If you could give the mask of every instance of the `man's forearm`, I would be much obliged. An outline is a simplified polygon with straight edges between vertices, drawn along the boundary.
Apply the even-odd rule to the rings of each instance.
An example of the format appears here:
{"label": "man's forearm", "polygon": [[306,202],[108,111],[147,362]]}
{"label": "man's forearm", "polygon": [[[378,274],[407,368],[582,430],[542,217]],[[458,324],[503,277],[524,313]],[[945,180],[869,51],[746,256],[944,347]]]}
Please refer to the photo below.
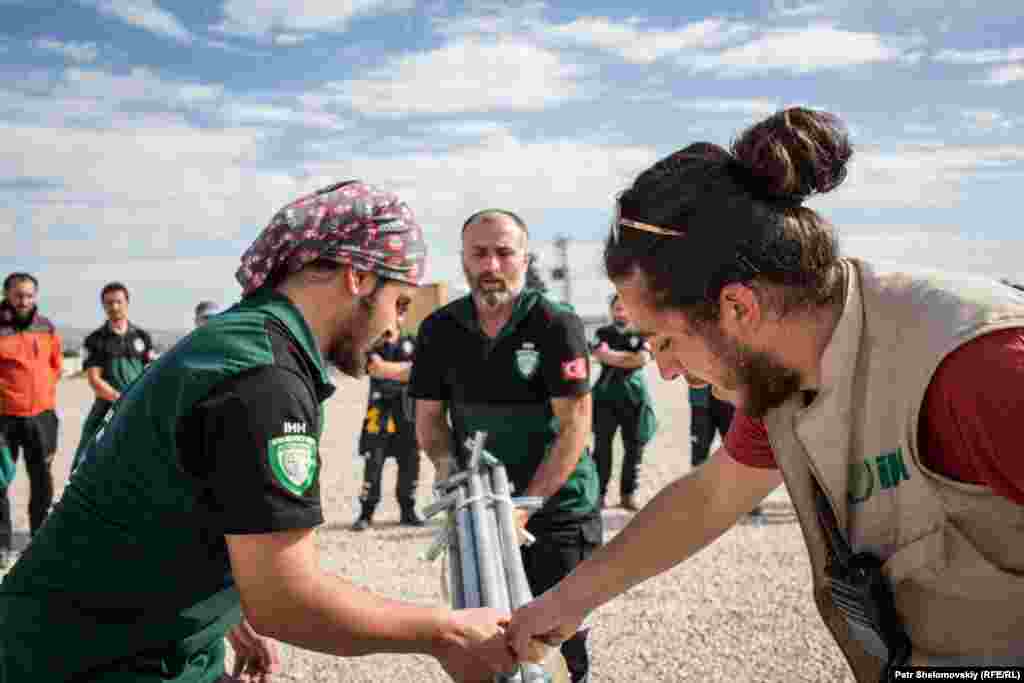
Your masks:
{"label": "man's forearm", "polygon": [[420,446],[425,452],[429,460],[433,463],[435,467],[447,474],[451,470],[452,444],[452,436],[446,421],[442,420],[430,420],[428,424],[422,426],[418,424],[417,435]]}
{"label": "man's forearm", "polygon": [[609,365],[625,369],[636,369],[644,366],[647,362],[647,357],[646,352],[641,351],[637,352],[608,350],[604,354],[603,364]]}
{"label": "man's forearm", "polygon": [[100,377],[89,377],[89,383],[96,397],[100,399],[112,402],[116,401],[120,395],[111,385]]}
{"label": "man's forearm", "polygon": [[387,361],[382,360],[375,363],[373,367],[368,369],[368,373],[372,378],[392,380],[408,383],[411,374],[412,362],[407,362]]}
{"label": "man's forearm", "polygon": [[547,498],[558,492],[565,484],[577,466],[589,435],[589,421],[578,421],[574,420],[561,425],[559,433],[550,450],[539,466],[525,492],[525,496],[539,496]]}
{"label": "man's forearm", "polygon": [[665,487],[640,510],[623,530],[580,565],[551,592],[570,616],[580,618],[633,587],[676,566],[718,538],[744,514],[782,481],[777,471],[757,471],[735,463],[724,449],[719,449],[705,465]]}
{"label": "man's forearm", "polygon": [[436,654],[446,643],[450,611],[445,608],[417,606],[383,597],[336,577],[322,575],[307,584],[305,589],[289,595],[287,600],[275,601],[277,605],[271,618],[265,618],[255,627],[261,634],[314,651],[343,656],[358,656],[377,653],[405,653]]}

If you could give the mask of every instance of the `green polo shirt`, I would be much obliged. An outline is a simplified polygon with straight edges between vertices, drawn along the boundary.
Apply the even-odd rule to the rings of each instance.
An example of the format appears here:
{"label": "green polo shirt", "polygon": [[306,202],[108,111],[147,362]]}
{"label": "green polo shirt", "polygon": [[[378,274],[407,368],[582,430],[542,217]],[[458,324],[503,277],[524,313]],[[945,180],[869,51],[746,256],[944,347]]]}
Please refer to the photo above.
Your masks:
{"label": "green polo shirt", "polygon": [[[465,296],[434,312],[421,324],[416,347],[417,354],[410,381],[411,398],[445,401],[452,421],[454,441],[459,448],[477,430],[489,432],[485,448],[505,464],[516,491],[524,491],[558,435],[558,422],[552,412],[551,399],[585,394],[590,391],[588,350],[582,320],[568,307],[552,301],[535,290],[525,290],[517,299],[512,316],[495,339],[487,337],[480,328],[472,298]],[[533,518],[535,524],[545,519],[585,517],[594,512],[598,497],[598,480],[595,463],[587,448],[566,483]]]}
{"label": "green polo shirt", "polygon": [[322,522],[318,481],[322,402],[333,390],[312,333],[299,311],[283,296],[263,290],[188,335],[129,387],[90,442],[59,503],[0,587],[0,683],[68,680],[197,683],[212,683],[223,674],[223,636],[240,618],[239,596],[233,581],[224,535],[309,528]]}

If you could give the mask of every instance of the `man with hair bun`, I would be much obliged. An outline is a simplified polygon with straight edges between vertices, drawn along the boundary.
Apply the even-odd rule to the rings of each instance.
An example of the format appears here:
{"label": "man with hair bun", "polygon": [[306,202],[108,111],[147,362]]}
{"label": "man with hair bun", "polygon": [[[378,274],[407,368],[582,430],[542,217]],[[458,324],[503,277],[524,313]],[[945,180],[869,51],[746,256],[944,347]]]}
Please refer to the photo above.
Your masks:
{"label": "man with hair bun", "polygon": [[840,255],[830,224],[803,200],[839,187],[852,152],[842,121],[826,112],[791,107],[749,128],[728,151],[704,142],[682,149],[640,174],[620,198],[604,256],[606,269],[641,333],[648,335],[663,378],[673,379],[689,372],[725,389],[737,402],[737,412],[722,447],[702,466],[666,487],[611,541],[554,588],[514,613],[508,636],[514,650],[525,657],[531,637],[558,640],[602,603],[687,559],[720,536],[773,489],[785,482],[798,517],[809,554],[817,607],[859,682],[886,680],[893,666],[1024,665],[1024,461],[1020,455],[1020,426],[1024,421],[1024,295],[989,279],[917,269],[891,269]]}

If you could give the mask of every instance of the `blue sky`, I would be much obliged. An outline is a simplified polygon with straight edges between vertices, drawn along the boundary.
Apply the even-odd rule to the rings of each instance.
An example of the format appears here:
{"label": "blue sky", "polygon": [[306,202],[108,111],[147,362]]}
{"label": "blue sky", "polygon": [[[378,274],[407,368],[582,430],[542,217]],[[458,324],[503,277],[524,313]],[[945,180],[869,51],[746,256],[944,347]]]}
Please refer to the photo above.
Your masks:
{"label": "blue sky", "polygon": [[458,228],[466,215],[487,205],[515,209],[529,222],[545,267],[554,263],[547,241],[560,232],[577,239],[571,263],[580,276],[575,304],[584,312],[601,311],[608,286],[599,276],[597,243],[606,228],[613,195],[651,162],[698,139],[727,144],[742,128],[789,104],[827,108],[847,120],[857,150],[848,180],[838,191],[811,203],[835,222],[847,252],[857,255],[1024,279],[1019,200],[1024,184],[1024,2],[967,0],[954,9],[941,0],[904,0],[895,8],[880,0],[664,2],[622,10],[623,3],[504,3],[397,0],[227,0],[202,3],[144,0],[0,1],[0,240],[0,270],[28,269],[40,275],[42,307],[60,323],[88,327],[101,319],[97,290],[109,279],[123,279],[133,291],[133,318],[158,329],[185,327],[199,298],[236,299],[233,271],[243,250],[281,204],[335,180],[357,177],[394,189],[414,208],[432,244],[431,278],[459,283]]}

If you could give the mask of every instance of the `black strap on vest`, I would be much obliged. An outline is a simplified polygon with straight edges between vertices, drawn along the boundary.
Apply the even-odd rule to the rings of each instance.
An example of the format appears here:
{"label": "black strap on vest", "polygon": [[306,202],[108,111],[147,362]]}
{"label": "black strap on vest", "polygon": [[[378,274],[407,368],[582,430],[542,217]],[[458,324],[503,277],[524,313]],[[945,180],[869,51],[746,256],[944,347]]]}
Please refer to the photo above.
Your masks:
{"label": "black strap on vest", "polygon": [[831,505],[820,484],[811,473],[814,484],[818,520],[825,532],[827,556],[825,572],[826,582],[834,605],[847,624],[850,635],[858,641],[867,652],[883,662],[880,682],[889,682],[892,667],[906,664],[911,652],[911,644],[895,606],[891,586],[881,570],[882,564],[879,558],[868,552],[855,553],[838,528],[838,523]]}

